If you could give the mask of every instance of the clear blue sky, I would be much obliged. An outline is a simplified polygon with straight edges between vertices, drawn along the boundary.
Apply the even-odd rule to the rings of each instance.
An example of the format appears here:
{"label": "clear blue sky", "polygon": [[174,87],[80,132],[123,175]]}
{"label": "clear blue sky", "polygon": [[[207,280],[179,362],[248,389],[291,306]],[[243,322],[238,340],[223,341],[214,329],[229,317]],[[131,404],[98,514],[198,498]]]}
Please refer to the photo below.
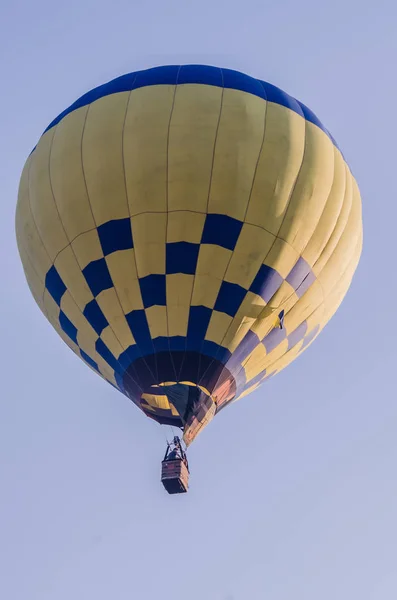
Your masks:
{"label": "clear blue sky", "polygon": [[[0,100],[1,249],[0,340],[0,597],[6,600],[260,600],[394,600],[397,596],[397,489],[396,316],[396,115],[397,11],[394,0],[380,0],[364,6],[361,0],[241,1],[134,1],[72,0],[65,2],[5,0],[0,11],[0,66],[2,82]],[[83,92],[124,72],[172,62],[200,62],[239,69],[276,84],[311,107],[336,137],[359,183],[363,196],[365,237],[363,257],[351,290],[336,317],[303,357],[248,398],[224,411],[191,447],[192,489],[186,497],[167,497],[159,482],[159,467],[165,443],[163,430],[84,366],[58,338],[34,304],[23,277],[14,239],[14,215],[19,177],[25,158],[48,123]]]}

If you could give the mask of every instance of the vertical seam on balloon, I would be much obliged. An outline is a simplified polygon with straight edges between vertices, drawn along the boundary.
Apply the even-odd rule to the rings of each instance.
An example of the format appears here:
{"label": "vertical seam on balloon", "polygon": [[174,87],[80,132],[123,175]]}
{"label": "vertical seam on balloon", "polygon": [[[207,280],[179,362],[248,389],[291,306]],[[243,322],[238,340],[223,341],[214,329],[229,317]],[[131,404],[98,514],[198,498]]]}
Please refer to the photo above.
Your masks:
{"label": "vertical seam on balloon", "polygon": [[[215,133],[214,143],[212,155],[210,174],[208,189],[207,201],[206,208],[206,215],[208,215],[209,206],[212,186],[212,182],[215,163],[216,147],[217,147],[220,125],[223,109],[225,87],[224,82],[224,75],[223,70],[221,67],[220,69],[222,85],[221,98],[218,118]],[[198,360],[196,380],[196,384],[199,385],[199,379],[201,364],[202,351],[204,343],[206,332],[205,330],[200,346],[198,353]],[[192,305],[192,301],[194,293],[194,286],[196,282],[196,278],[198,262],[195,270],[192,289],[190,302],[190,306]],[[207,327],[208,330],[208,324]],[[187,345],[187,339],[186,342]]]}
{"label": "vertical seam on balloon", "polygon": [[169,331],[168,303],[167,292],[167,270],[166,266],[167,262],[166,256],[167,252],[168,226],[169,219],[168,215],[169,199],[169,145],[171,125],[174,110],[179,77],[181,66],[179,66],[177,74],[169,119],[167,133],[167,141],[166,164],[166,220],[165,243],[165,254],[164,258],[165,264],[165,271],[166,301],[165,305],[166,311],[167,337],[168,348],[171,362],[175,377],[176,382],[179,383],[179,376],[176,372],[175,366],[171,350]]}
{"label": "vertical seam on balloon", "polygon": [[[350,207],[348,217],[344,229],[343,229],[339,238],[334,248],[334,253],[342,239],[348,225],[349,225],[352,212],[353,208],[354,197],[352,197],[352,201]],[[359,229],[354,232],[354,236],[356,237],[354,244],[354,249],[355,251],[359,243],[360,233]],[[331,292],[335,290],[336,285],[335,283],[327,295],[324,295],[323,302],[325,308],[325,301],[329,296]],[[332,253],[326,263],[324,263],[322,270],[318,273],[321,274],[334,254]],[[348,262],[345,269],[343,273],[344,273],[354,260],[354,258]],[[338,284],[341,278],[339,278],[337,282]]]}
{"label": "vertical seam on balloon", "polygon": [[[334,180],[335,176],[335,155],[333,152],[333,175],[332,180],[327,198],[324,204],[323,209],[320,214],[316,224],[316,228],[320,221],[323,214],[325,210],[326,206],[331,194]],[[299,289],[299,288],[303,283],[305,281],[306,277],[305,278],[294,292],[287,297],[280,306],[280,309],[288,303],[288,302]],[[283,219],[280,225],[279,231],[280,231],[288,210],[289,203],[292,197],[293,191],[292,190],[288,204],[285,211]],[[324,301],[324,293],[323,288],[320,281],[316,278],[320,287],[322,296],[322,300],[318,306],[320,306]],[[301,257],[305,249],[310,242],[310,238],[300,253]],[[243,364],[236,376],[237,377],[243,368]],[[298,305],[301,299],[298,299],[294,306]],[[305,129],[306,131],[307,122],[305,118]],[[303,323],[305,319],[299,323],[298,327]],[[296,180],[295,185],[299,176],[299,172]],[[283,356],[289,352],[287,351]],[[272,248],[274,244],[273,241]],[[303,166],[303,159],[302,164]]]}
{"label": "vertical seam on balloon", "polygon": [[[343,196],[343,200],[339,214],[334,227],[327,241],[327,243],[323,249],[320,255],[317,259],[313,267],[320,261],[337,227],[339,219],[341,215],[346,200],[347,194],[347,177],[352,177],[348,168],[344,161],[344,165],[346,176],[346,180],[344,192]],[[347,216],[345,225],[341,231],[339,236],[336,241],[334,247],[333,252],[331,253],[319,272],[319,274],[323,271],[326,266],[331,258],[341,239],[349,222],[350,216],[353,206],[353,188],[351,194],[351,200]]]}
{"label": "vertical seam on balloon", "polygon": [[[290,192],[287,204],[285,208],[284,215],[274,239],[266,255],[263,260],[263,263],[265,263],[266,259],[269,255],[274,245],[286,217],[291,200],[298,180],[303,166],[306,152],[307,134],[306,136],[307,121],[303,116],[304,122],[305,132],[304,143],[304,147],[301,164]],[[288,301],[292,297],[295,292],[295,291],[287,297],[279,307],[281,309]],[[236,373],[235,377],[237,378],[243,368],[242,365]],[[282,242],[287,243],[283,239]]]}
{"label": "vertical seam on balloon", "polygon": [[[84,183],[85,188],[90,209],[94,223],[97,226],[96,220],[93,211],[89,195],[88,187],[87,183],[84,169],[83,152],[83,142],[86,125],[91,104],[89,104],[85,115],[80,143],[80,151],[81,165]],[[109,275],[112,281],[114,290],[122,312],[124,315],[124,313],[118,294],[113,281],[109,271]],[[118,357],[115,356],[116,363],[120,366],[120,376],[123,377],[124,373],[124,369],[120,362]],[[110,328],[123,350],[123,346],[117,336],[112,327],[110,323],[109,324]],[[142,391],[142,387],[134,380],[130,374],[128,374],[131,380],[138,385],[138,386]],[[100,336],[97,338],[100,339]]]}
{"label": "vertical seam on balloon", "polygon": [[[29,253],[23,242],[23,237],[19,238],[18,233],[17,234],[17,245],[24,253],[33,271],[43,286],[43,290],[41,293],[41,302],[43,309],[45,315],[48,320],[48,313],[44,303],[45,283],[45,276],[42,278],[38,272],[32,260],[29,255]],[[36,224],[34,221],[32,209],[30,203],[29,178],[31,162],[31,159],[29,155],[29,164],[27,172],[28,177],[27,196],[27,203],[33,222],[34,226],[36,227],[37,233],[40,239],[41,240]],[[24,266],[22,261],[22,265],[24,269]],[[28,279],[25,274],[26,279]],[[29,280],[28,283],[29,286]]]}
{"label": "vertical seam on balloon", "polygon": [[[221,74],[222,83],[222,87],[220,103],[219,113],[215,132],[214,143],[212,154],[212,158],[211,165],[206,208],[206,212],[201,214],[207,215],[208,213],[209,204],[212,180],[215,158],[215,154],[223,106],[224,92],[224,78],[222,69],[219,69]],[[192,302],[196,280],[197,269],[198,263],[198,257],[196,267],[193,276],[192,288],[190,297],[188,321],[188,326],[189,328],[190,312],[192,306]],[[187,351],[188,335],[188,330],[186,334],[185,347],[185,353],[181,365],[180,369],[179,374],[180,375],[182,371]],[[199,351],[198,355],[198,359],[197,374],[196,379],[198,380],[201,364],[201,354]],[[197,211],[191,211],[194,212],[199,212]]]}
{"label": "vertical seam on balloon", "polygon": [[[44,250],[48,257],[49,261],[52,265],[54,264],[38,228],[37,225],[34,214],[31,204],[30,195],[30,176],[31,164],[30,162],[28,172],[28,202],[33,224],[36,228],[37,234],[40,240]],[[47,309],[45,305],[44,295],[45,295],[46,288],[45,285],[42,296],[42,300],[45,311],[46,316],[49,322],[54,329],[58,332],[56,325],[52,321],[52,320],[49,316]],[[76,355],[76,353],[70,345],[66,343],[62,336],[60,336],[62,340]],[[98,374],[104,379],[106,379],[105,375],[101,372]],[[55,133],[55,127],[52,135],[51,144],[54,137]],[[59,314],[60,314],[61,309],[59,306]],[[75,345],[79,348],[78,344]],[[59,315],[57,320],[59,321]]]}
{"label": "vertical seam on balloon", "polygon": [[[33,160],[29,161],[28,174],[28,202],[29,210],[31,215],[32,221],[36,230],[38,238],[39,238],[44,250],[48,257],[50,263],[52,263],[51,258],[43,240],[37,225],[33,210],[31,205],[30,184],[30,174]],[[42,301],[45,312],[46,317],[55,330],[55,326],[52,323],[48,313],[47,307],[45,306],[45,302],[44,298],[46,289],[44,280],[44,286],[42,294]]]}
{"label": "vertical seam on balloon", "polygon": [[[290,193],[287,205],[286,206],[283,217],[276,235],[276,237],[266,257],[268,256],[272,249],[274,245],[276,239],[279,239],[285,243],[288,243],[283,238],[279,237],[279,233],[287,215],[288,209],[298,181],[304,162],[306,151],[307,137],[307,133],[308,121],[303,116],[305,124],[305,143],[304,150],[302,158],[302,162],[293,186]],[[317,221],[316,227],[320,220],[330,196],[335,175],[335,155],[333,152],[333,176],[331,185],[325,202],[322,210]],[[280,309],[292,298],[294,294],[298,290],[294,290],[283,302],[279,307]],[[310,238],[301,251],[299,256],[301,256],[309,243],[311,238]],[[336,147],[332,144],[334,149]]]}
{"label": "vertical seam on balloon", "polygon": [[[51,193],[58,216],[60,222],[66,238],[69,243],[68,247],[70,247],[78,268],[81,271],[80,265],[79,265],[75,251],[70,241],[59,211],[53,187],[51,173],[51,160],[53,145],[58,127],[57,124],[54,128],[54,133],[52,137],[50,147],[48,159],[48,174]],[[70,289],[68,289],[69,294],[80,313],[86,319],[83,312],[78,305]],[[86,189],[87,197],[92,215],[95,224],[95,220],[90,203],[85,177],[84,170],[83,171],[83,176]],[[110,323],[108,323],[109,326],[119,344],[123,349],[123,346],[117,336]],[[115,358],[121,369],[122,367],[116,356]],[[87,108],[85,119],[87,118],[88,110]],[[131,379],[140,387],[138,383]],[[76,345],[80,348],[80,344]],[[55,265],[55,258],[53,263]],[[83,133],[84,131],[84,125],[83,127]]]}
{"label": "vertical seam on balloon", "polygon": [[[23,244],[22,243],[22,239],[18,246],[21,255],[23,253],[32,270],[35,274],[38,279],[43,286],[44,291],[45,289],[45,282],[42,278],[37,271],[35,266],[32,261],[27,250]],[[39,300],[41,299],[41,306],[37,300],[36,301],[39,307],[44,313],[48,320],[48,315],[47,310],[44,304],[43,298],[44,292],[42,292],[40,299],[40,294],[37,295]],[[31,287],[22,262],[22,266],[30,289],[31,289],[33,297],[36,299]],[[22,255],[21,258],[22,260]]]}
{"label": "vertical seam on balloon", "polygon": [[[128,190],[126,177],[125,160],[124,146],[125,134],[125,127],[132,94],[133,90],[131,90],[128,97],[124,119],[123,124],[121,141],[122,151],[122,164],[124,183],[125,193],[128,213],[129,215],[132,238],[133,237],[130,206],[129,203]],[[154,376],[146,361],[144,356],[141,357],[146,367],[155,379],[155,381],[158,381],[157,364],[154,345],[152,338],[151,337],[152,348],[153,346],[154,363],[156,372]],[[139,281],[138,268],[136,256],[136,251],[134,247],[133,257],[139,286]],[[135,342],[140,352],[139,347],[136,339]],[[135,75],[134,84],[137,77]],[[145,315],[146,318],[146,312]]]}
{"label": "vertical seam on balloon", "polygon": [[[246,216],[248,212],[250,202],[259,164],[264,144],[266,131],[266,121],[268,104],[267,99],[266,92],[264,89],[265,96],[264,101],[265,103],[263,119],[263,132],[262,139],[258,155],[256,162],[252,179],[251,187],[249,193],[247,203],[242,221],[244,224]],[[229,325],[222,339],[218,349],[214,358],[217,357],[221,347],[227,335],[230,330],[235,317],[233,317],[232,321]],[[222,279],[223,282],[233,257],[233,250],[225,269]],[[203,378],[205,374],[211,366],[214,359],[213,359],[202,376]],[[215,385],[217,385],[219,381],[220,375]]]}

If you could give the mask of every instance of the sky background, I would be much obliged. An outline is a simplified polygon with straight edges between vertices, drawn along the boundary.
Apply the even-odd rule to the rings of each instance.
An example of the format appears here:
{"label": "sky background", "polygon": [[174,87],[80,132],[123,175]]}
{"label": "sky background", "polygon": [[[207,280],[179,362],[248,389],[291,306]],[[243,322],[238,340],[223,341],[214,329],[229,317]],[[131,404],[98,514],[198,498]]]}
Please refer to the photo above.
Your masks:
{"label": "sky background", "polygon": [[[3,0],[0,11],[0,174],[1,196],[0,233],[0,375],[0,597],[9,600],[352,600],[394,600],[397,596],[397,493],[396,308],[396,117],[397,10],[394,0],[378,0],[365,6],[361,0],[241,1],[77,0],[61,3],[44,0]],[[350,292],[329,326],[303,356],[249,397],[226,409],[205,431],[189,451],[192,473],[190,494],[178,497],[167,496],[159,481],[160,463],[165,447],[164,429],[147,419],[126,399],[84,366],[57,336],[34,303],[24,279],[15,243],[14,217],[19,179],[24,161],[48,123],[82,93],[122,73],[157,65],[192,62],[235,68],[276,84],[312,108],[338,141],[362,191],[364,214],[364,253]]]}

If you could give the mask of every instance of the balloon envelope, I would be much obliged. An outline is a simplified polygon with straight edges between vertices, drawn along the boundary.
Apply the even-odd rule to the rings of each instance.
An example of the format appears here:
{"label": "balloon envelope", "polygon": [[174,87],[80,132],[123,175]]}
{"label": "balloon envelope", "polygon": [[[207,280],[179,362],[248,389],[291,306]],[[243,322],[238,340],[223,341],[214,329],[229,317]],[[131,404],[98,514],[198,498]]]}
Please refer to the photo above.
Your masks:
{"label": "balloon envelope", "polygon": [[238,72],[206,66],[164,66],[123,76],[84,95],[50,124],[26,162],[21,179],[16,218],[17,241],[26,276],[35,301],[61,337],[84,362],[133,401],[147,415],[161,423],[184,427],[185,441],[189,443],[220,409],[257,388],[261,383],[284,368],[308,347],[338,308],[349,287],[360,256],[362,244],[361,202],[358,187],[333,137],[309,109],[277,87]]}

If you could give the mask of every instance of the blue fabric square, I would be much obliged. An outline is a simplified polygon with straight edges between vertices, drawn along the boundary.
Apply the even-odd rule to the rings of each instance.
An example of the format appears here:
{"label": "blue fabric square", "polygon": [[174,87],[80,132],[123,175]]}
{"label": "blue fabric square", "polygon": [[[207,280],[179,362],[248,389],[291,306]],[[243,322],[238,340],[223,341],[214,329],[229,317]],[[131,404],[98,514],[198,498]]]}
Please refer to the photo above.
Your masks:
{"label": "blue fabric square", "polygon": [[250,291],[260,296],[265,302],[269,302],[272,297],[280,287],[283,282],[283,279],[279,273],[274,269],[264,264],[262,264],[253,282],[250,287]]}
{"label": "blue fabric square", "polygon": [[215,85],[213,86],[223,87],[223,82],[222,69],[217,67],[197,65],[183,65],[180,69],[178,76],[178,85],[185,84],[194,84]]}
{"label": "blue fabric square", "polygon": [[68,318],[65,313],[61,310],[60,313],[59,318],[59,322],[62,329],[75,344],[78,344],[77,339],[77,329],[73,324]]}
{"label": "blue fabric square", "polygon": [[214,214],[208,214],[205,223],[201,243],[218,245],[230,250],[234,250],[243,225],[242,222],[226,215]]}
{"label": "blue fabric square", "polygon": [[204,306],[190,306],[187,336],[188,340],[190,341],[189,348],[199,347],[199,343],[204,339],[210,320],[213,310]]}
{"label": "blue fabric square", "polygon": [[295,291],[311,271],[311,269],[307,262],[301,257],[300,257],[288,275],[286,281],[292,286]]}
{"label": "blue fabric square", "polygon": [[93,295],[95,297],[104,290],[112,288],[113,284],[105,259],[101,257],[101,259],[94,261],[90,263],[84,268],[82,272]]}
{"label": "blue fabric square", "polygon": [[265,92],[264,88],[259,80],[237,71],[229,69],[222,69],[223,79],[223,84],[225,88],[228,88],[238,90],[252,94],[262,98],[266,98]]}
{"label": "blue fabric square", "polygon": [[310,287],[316,280],[316,277],[312,271],[311,270],[295,291],[299,299],[300,298],[301,298]]}
{"label": "blue fabric square", "polygon": [[132,363],[143,354],[135,343],[127,348],[118,358],[118,361],[123,368],[123,369],[127,370]]}
{"label": "blue fabric square", "polygon": [[115,251],[129,249],[133,248],[133,242],[130,218],[125,218],[123,219],[113,220],[103,224],[97,228],[98,233],[103,252],[105,256]]}
{"label": "blue fabric square", "polygon": [[119,365],[117,360],[103,341],[102,339],[98,338],[95,345],[95,348],[97,352],[114,371],[118,371]]}
{"label": "blue fabric square", "polygon": [[286,331],[284,327],[283,329],[277,328],[273,328],[267,335],[262,342],[266,349],[267,353],[269,353],[279,345],[286,337]]}
{"label": "blue fabric square", "polygon": [[175,85],[177,81],[177,76],[181,66],[173,65],[167,65],[165,66],[155,67],[145,70],[137,72],[137,76],[132,89],[153,85],[158,85],[162,84],[169,85]]}
{"label": "blue fabric square", "polygon": [[166,306],[166,279],[165,275],[157,274],[153,274],[140,279],[139,280],[142,298],[145,309],[155,305]]}
{"label": "blue fabric square", "polygon": [[56,303],[60,306],[61,299],[66,290],[67,289],[58,272],[54,265],[53,265],[46,274],[45,283],[46,288]]}
{"label": "blue fabric square", "polygon": [[108,322],[97,302],[94,298],[90,303],[87,304],[83,312],[83,314],[89,323],[91,325],[98,335],[100,335],[104,328],[108,326]]}
{"label": "blue fabric square", "polygon": [[304,341],[302,345],[302,350],[308,346],[318,333],[320,329],[320,327],[318,324],[313,330],[304,337]]}
{"label": "blue fabric square", "polygon": [[268,102],[272,102],[279,105],[284,106],[292,110],[301,116],[304,117],[302,109],[299,103],[292,97],[279,88],[267,82],[261,81],[265,91]]}
{"label": "blue fabric square", "polygon": [[247,292],[247,290],[236,284],[223,281],[216,301],[214,309],[220,312],[223,312],[233,317],[235,316]]}
{"label": "blue fabric square", "polygon": [[88,364],[93,368],[99,372],[99,368],[96,362],[87,354],[82,350],[80,348],[80,354],[84,361]]}
{"label": "blue fabric square", "polygon": [[153,344],[147,318],[144,310],[136,310],[126,314],[126,319],[138,347],[143,356],[153,353]]}
{"label": "blue fabric square", "polygon": [[294,331],[289,334],[287,338],[288,340],[288,350],[292,348],[299,342],[303,339],[306,333],[307,329],[307,322],[305,321],[297,327]]}
{"label": "blue fabric square", "polygon": [[204,340],[202,346],[202,353],[206,355],[216,359],[223,364],[226,364],[232,355],[228,349],[212,341],[208,340]]}
{"label": "blue fabric square", "polygon": [[174,243],[167,243],[166,248],[166,274],[173,274],[180,273],[193,275],[195,274],[200,245],[186,242],[178,242]]}

